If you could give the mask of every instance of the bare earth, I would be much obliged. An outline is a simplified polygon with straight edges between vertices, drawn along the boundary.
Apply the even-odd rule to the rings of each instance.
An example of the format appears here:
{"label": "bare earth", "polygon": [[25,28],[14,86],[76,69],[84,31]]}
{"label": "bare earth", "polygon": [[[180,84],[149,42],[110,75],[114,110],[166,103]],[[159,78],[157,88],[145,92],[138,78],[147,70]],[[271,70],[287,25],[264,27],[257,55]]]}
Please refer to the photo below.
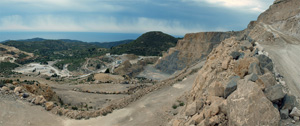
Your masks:
{"label": "bare earth", "polygon": [[182,81],[175,84],[171,87],[166,87],[156,91],[154,91],[146,95],[137,101],[132,103],[124,109],[116,110],[112,113],[105,116],[94,118],[87,120],[76,120],[70,119],[63,117],[58,116],[46,111],[42,107],[38,106],[31,106],[29,102],[23,101],[17,100],[17,101],[12,98],[5,98],[10,96],[0,94],[0,125],[11,126],[15,126],[19,125],[26,126],[41,126],[39,125],[48,126],[100,126],[133,126],[137,125],[150,126],[165,126],[168,122],[168,116],[167,112],[173,109],[172,106],[176,101],[177,98],[182,95],[187,91],[191,90],[194,81],[196,77],[196,74],[193,74]]}
{"label": "bare earth", "polygon": [[173,87],[167,87],[150,93],[143,97],[137,101],[131,104],[127,107],[123,109],[117,110],[112,113],[102,117],[94,118],[87,120],[64,120],[64,126],[80,126],[84,125],[93,126],[100,126],[98,125],[105,126],[165,126],[168,122],[167,114],[166,116],[167,111],[172,110],[172,105],[176,102],[176,98],[180,96],[185,92],[191,90],[194,81],[197,75],[195,74],[188,77],[181,82],[176,83]]}

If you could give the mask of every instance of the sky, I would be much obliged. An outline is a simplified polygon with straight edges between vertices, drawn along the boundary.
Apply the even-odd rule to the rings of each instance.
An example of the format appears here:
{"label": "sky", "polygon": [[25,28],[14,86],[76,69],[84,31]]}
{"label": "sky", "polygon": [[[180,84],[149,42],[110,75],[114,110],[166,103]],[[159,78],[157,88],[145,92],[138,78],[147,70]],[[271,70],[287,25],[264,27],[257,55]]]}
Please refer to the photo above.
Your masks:
{"label": "sky", "polygon": [[162,31],[169,34],[177,36],[182,36],[187,33],[209,31],[220,31],[243,30],[251,20],[256,20],[259,14],[268,8],[272,4],[274,0],[0,0],[0,32],[90,32],[140,34],[149,31]]}

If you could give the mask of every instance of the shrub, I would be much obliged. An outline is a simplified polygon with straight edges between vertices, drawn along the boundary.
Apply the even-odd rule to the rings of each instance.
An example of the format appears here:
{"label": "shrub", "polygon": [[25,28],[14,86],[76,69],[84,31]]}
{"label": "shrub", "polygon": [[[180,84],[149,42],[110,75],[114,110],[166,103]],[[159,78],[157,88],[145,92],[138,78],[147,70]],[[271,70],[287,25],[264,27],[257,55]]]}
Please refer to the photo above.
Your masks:
{"label": "shrub", "polygon": [[178,106],[174,104],[172,107],[174,109],[176,109]]}
{"label": "shrub", "polygon": [[180,106],[184,106],[185,105],[184,102],[180,102],[179,105]]}
{"label": "shrub", "polygon": [[79,109],[75,106],[72,106],[72,110],[77,110]]}

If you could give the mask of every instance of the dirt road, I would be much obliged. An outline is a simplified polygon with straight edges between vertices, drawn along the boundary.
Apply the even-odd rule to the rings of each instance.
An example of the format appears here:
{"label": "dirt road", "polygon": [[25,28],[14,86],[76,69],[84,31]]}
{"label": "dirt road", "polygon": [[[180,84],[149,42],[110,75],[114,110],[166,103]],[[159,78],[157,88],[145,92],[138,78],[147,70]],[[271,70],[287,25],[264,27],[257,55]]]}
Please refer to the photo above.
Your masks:
{"label": "dirt road", "polygon": [[262,45],[269,54],[275,65],[275,69],[281,74],[284,76],[284,80],[289,88],[292,94],[296,95],[296,96],[300,97],[300,46],[300,41],[297,39],[283,33],[275,29],[272,26],[266,25],[263,26],[269,30],[267,31],[269,31],[278,36],[280,41],[271,45]]}

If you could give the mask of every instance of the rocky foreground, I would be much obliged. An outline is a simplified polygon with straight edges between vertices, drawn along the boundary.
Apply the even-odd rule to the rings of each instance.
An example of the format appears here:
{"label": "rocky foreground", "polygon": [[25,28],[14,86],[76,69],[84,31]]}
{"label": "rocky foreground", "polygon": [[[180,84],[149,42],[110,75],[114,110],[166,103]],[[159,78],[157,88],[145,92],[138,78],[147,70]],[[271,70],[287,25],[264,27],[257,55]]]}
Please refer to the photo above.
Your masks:
{"label": "rocky foreground", "polygon": [[295,96],[286,93],[287,91],[281,76],[273,71],[273,64],[271,59],[265,55],[263,53],[255,44],[248,41],[239,41],[233,38],[224,41],[216,48],[212,52],[207,58],[206,64],[203,67],[199,72],[193,88],[189,94],[184,97],[187,99],[187,104],[183,110],[176,117],[173,122],[173,126],[188,125],[200,125],[198,126],[211,125],[279,125],[281,119],[293,118],[295,120],[299,120],[298,109],[296,108],[298,104],[296,100]]}

